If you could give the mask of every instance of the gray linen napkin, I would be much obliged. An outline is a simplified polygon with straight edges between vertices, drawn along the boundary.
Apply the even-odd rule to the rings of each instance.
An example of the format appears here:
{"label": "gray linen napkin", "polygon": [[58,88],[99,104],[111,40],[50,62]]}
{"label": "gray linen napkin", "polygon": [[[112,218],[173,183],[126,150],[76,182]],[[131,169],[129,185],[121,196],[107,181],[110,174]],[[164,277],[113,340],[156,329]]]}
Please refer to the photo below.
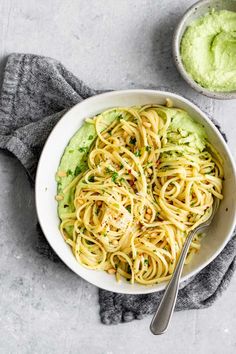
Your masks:
{"label": "gray linen napkin", "polygon": [[[52,128],[69,108],[86,98],[97,93],[88,87],[80,80],[63,67],[61,63],[53,59],[29,54],[12,54],[8,58],[5,70],[0,101],[0,148],[10,152],[18,158],[25,168],[31,181],[34,179],[38,159],[42,148]],[[221,253],[212,263],[182,286],[177,301],[176,310],[195,309],[208,307],[216,300],[229,283],[236,266],[236,238],[235,234]],[[152,314],[160,300],[163,292],[145,295],[127,295],[111,293],[100,289],[99,294],[100,311],[101,321],[106,324],[116,324],[142,318],[148,314]],[[38,224],[38,252],[55,261],[60,261],[46,241]]]}

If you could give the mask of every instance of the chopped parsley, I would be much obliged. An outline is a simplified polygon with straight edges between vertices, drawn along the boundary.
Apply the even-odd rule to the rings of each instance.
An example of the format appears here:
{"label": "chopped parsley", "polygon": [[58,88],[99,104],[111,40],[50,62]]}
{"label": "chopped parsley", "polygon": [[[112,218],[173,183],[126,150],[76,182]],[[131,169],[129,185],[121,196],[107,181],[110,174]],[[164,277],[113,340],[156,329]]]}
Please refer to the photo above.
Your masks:
{"label": "chopped parsley", "polygon": [[115,172],[113,172],[112,177],[112,181],[115,183],[118,176],[118,174],[115,170]]}
{"label": "chopped parsley", "polygon": [[100,210],[98,207],[97,207],[95,211],[95,214],[98,215]]}
{"label": "chopped parsley", "polygon": [[145,259],[144,262],[144,264],[148,265],[149,261],[148,263],[148,259]]}
{"label": "chopped parsley", "polygon": [[147,145],[145,148],[146,151],[150,151],[151,150],[151,146]]}
{"label": "chopped parsley", "polygon": [[135,137],[131,137],[130,140],[130,144],[135,145],[137,140],[136,139]]}
{"label": "chopped parsley", "polygon": [[131,205],[127,205],[129,206],[126,206],[126,210],[130,213],[131,213]]}
{"label": "chopped parsley", "polygon": [[82,171],[80,166],[78,165],[75,170],[74,172],[74,176],[75,176],[79,175]]}
{"label": "chopped parsley", "polygon": [[141,152],[142,151],[138,150],[133,154],[137,157],[140,157],[141,156]]}
{"label": "chopped parsley", "polygon": [[121,163],[120,166],[121,169],[125,166]]}
{"label": "chopped parsley", "polygon": [[114,171],[112,170],[108,167],[107,166],[105,170],[107,174],[108,173],[112,173]]}
{"label": "chopped parsley", "polygon": [[68,169],[66,173],[68,178],[69,175],[73,175],[73,173],[69,168],[69,171]]}
{"label": "chopped parsley", "polygon": [[89,135],[88,140],[92,140],[93,139],[93,135]]}
{"label": "chopped parsley", "polygon": [[81,147],[77,150],[82,153],[83,152],[87,152],[88,151],[88,147]]}
{"label": "chopped parsley", "polygon": [[74,152],[74,150],[70,150],[67,152],[72,153]]}
{"label": "chopped parsley", "polygon": [[124,179],[123,177],[119,179],[119,182],[124,182],[125,181],[125,177]]}
{"label": "chopped parsley", "polygon": [[89,182],[94,182],[95,181],[95,177],[93,176],[91,176],[88,178]]}

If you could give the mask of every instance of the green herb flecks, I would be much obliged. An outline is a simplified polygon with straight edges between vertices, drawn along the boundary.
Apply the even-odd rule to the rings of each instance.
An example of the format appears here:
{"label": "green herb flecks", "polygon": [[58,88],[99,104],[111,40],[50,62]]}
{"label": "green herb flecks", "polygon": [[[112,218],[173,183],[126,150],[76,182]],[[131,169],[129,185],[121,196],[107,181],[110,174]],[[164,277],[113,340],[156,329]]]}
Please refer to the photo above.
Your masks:
{"label": "green herb flecks", "polygon": [[141,152],[142,151],[138,150],[133,154],[137,157],[140,157],[141,156]]}
{"label": "green herb flecks", "polygon": [[93,176],[91,176],[88,178],[89,182],[94,182],[95,181],[95,177]]}
{"label": "green herb flecks", "polygon": [[73,175],[73,171],[72,173],[71,169],[68,169],[66,173],[68,178],[69,175]]}
{"label": "green herb flecks", "polygon": [[111,168],[107,167],[105,169],[106,173],[110,173],[109,174],[113,172],[113,170]]}
{"label": "green herb flecks", "polygon": [[130,140],[130,144],[135,145],[137,140],[136,139],[135,137],[131,137]]}
{"label": "green herb flecks", "polygon": [[84,152],[87,152],[88,151],[88,147],[81,147],[77,150],[82,153]]}
{"label": "green herb flecks", "polygon": [[118,174],[115,170],[115,172],[113,172],[112,176],[112,180],[115,184],[116,182],[116,180],[118,176]]}
{"label": "green herb flecks", "polygon": [[126,210],[130,213],[131,213],[131,205],[127,205],[129,206],[126,206]]}
{"label": "green herb flecks", "polygon": [[82,171],[80,166],[79,165],[75,168],[74,175],[75,176],[79,175]]}

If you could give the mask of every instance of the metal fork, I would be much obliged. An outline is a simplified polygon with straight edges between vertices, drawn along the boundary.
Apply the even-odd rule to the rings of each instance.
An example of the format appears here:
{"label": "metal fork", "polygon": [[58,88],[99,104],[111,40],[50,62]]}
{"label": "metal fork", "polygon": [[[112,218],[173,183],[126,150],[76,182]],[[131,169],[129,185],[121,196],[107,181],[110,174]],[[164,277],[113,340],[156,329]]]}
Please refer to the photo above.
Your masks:
{"label": "metal fork", "polygon": [[150,329],[153,334],[158,335],[165,333],[168,327],[175,305],[179,288],[179,284],[185,259],[191,243],[196,233],[201,231],[210,225],[214,217],[219,205],[219,198],[214,198],[211,216],[204,222],[191,231],[186,239],[175,269],[170,281],[169,282],[159,305],[150,325]]}

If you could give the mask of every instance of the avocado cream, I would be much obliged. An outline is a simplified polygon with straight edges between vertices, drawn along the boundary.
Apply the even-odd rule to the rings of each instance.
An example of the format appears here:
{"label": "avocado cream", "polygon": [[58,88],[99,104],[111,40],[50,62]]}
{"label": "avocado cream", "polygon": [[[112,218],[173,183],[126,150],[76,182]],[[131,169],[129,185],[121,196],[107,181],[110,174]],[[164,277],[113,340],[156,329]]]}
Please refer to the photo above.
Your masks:
{"label": "avocado cream", "polygon": [[206,88],[212,91],[227,92],[236,90],[236,12],[228,11],[226,10],[218,11],[213,10],[204,16],[192,22],[192,24],[188,27],[183,36],[181,44],[181,52],[182,60],[186,70],[197,83]]}

